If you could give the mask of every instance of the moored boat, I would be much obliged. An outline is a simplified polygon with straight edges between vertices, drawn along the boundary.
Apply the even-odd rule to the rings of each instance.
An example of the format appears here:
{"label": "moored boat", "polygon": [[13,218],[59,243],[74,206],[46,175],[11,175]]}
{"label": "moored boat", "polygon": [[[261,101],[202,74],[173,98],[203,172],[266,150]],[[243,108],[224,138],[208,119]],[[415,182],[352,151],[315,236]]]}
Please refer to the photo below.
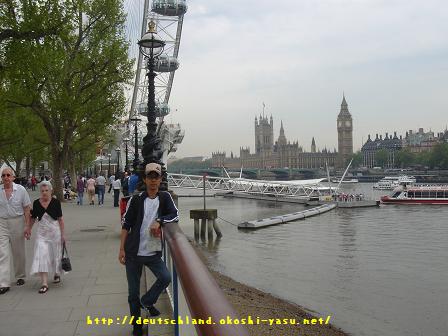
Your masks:
{"label": "moored boat", "polygon": [[384,204],[448,204],[448,185],[414,185],[407,187],[408,186],[403,186],[396,188],[390,196],[382,196],[380,201]]}
{"label": "moored boat", "polygon": [[357,183],[359,182],[358,179],[354,178],[348,179],[343,179],[342,182],[340,178],[336,178],[331,180],[332,183],[344,183],[342,184],[349,183]]}
{"label": "moored boat", "polygon": [[416,178],[413,176],[399,175],[401,176],[387,176],[382,179],[375,184],[373,186],[374,189],[383,190],[392,190],[399,186],[400,185],[408,185],[413,184],[416,182]]}

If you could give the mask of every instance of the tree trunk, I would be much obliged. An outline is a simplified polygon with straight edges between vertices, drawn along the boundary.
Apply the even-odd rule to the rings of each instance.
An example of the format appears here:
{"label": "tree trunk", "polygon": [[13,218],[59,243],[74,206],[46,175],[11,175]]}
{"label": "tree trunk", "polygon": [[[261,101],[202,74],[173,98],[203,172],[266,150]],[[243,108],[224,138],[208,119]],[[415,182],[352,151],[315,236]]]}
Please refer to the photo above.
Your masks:
{"label": "tree trunk", "polygon": [[62,176],[63,174],[63,153],[54,145],[52,145],[52,161],[53,165],[52,169],[53,177],[52,175],[53,189],[53,193],[57,198],[59,200],[62,202],[64,201],[63,194]]}
{"label": "tree trunk", "polygon": [[72,190],[75,190],[76,188],[77,175],[76,172],[76,160],[72,150],[70,145],[66,155],[65,160],[67,163],[66,171],[68,172],[71,179],[71,182]]}
{"label": "tree trunk", "polygon": [[75,162],[74,158],[73,157],[70,161],[69,165],[70,167],[69,173],[70,173],[72,188],[73,191],[76,191],[76,187],[77,175],[78,175],[76,171]]}
{"label": "tree trunk", "polygon": [[30,156],[27,156],[26,159],[25,164],[26,162],[26,175],[27,179],[29,177],[31,172],[30,163],[31,159],[30,161]]}
{"label": "tree trunk", "polygon": [[21,169],[21,165],[23,158],[24,157],[17,157],[16,159],[15,157],[16,169],[16,176],[19,177],[20,177]]}

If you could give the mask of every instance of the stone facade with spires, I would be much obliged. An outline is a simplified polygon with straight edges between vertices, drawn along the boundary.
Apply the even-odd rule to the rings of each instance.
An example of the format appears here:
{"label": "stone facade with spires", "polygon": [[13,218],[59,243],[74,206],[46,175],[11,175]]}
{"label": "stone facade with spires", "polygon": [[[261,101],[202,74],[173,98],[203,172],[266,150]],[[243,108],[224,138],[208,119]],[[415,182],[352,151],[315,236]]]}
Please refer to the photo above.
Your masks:
{"label": "stone facade with spires", "polygon": [[342,163],[348,162],[353,154],[353,131],[352,118],[348,110],[347,104],[344,95],[340,112],[337,119],[338,143],[339,155],[335,148],[331,151],[326,148],[320,150],[316,145],[315,137],[312,137],[310,151],[307,151],[296,141],[291,142],[287,140],[282,120],[277,141],[274,142],[274,123],[272,115],[269,118],[264,116],[255,117],[254,123],[255,129],[255,153],[250,154],[250,147],[240,147],[240,157],[228,157],[224,151],[220,151],[212,153],[212,163],[213,167],[225,167],[238,169],[242,167],[247,168],[260,168],[264,169],[277,168],[320,168],[325,166],[342,168]]}
{"label": "stone facade with spires", "polygon": [[370,168],[377,166],[376,157],[377,152],[384,149],[388,155],[384,168],[397,168],[397,153],[404,148],[413,153],[418,153],[431,151],[438,143],[448,142],[448,131],[446,128],[444,132],[440,132],[436,134],[432,131],[425,132],[423,128],[419,128],[416,132],[412,130],[406,131],[404,138],[402,135],[398,136],[397,132],[393,132],[393,135],[386,132],[384,137],[380,134],[377,133],[374,140],[369,134],[366,142],[362,146],[361,150],[363,157],[363,166]]}

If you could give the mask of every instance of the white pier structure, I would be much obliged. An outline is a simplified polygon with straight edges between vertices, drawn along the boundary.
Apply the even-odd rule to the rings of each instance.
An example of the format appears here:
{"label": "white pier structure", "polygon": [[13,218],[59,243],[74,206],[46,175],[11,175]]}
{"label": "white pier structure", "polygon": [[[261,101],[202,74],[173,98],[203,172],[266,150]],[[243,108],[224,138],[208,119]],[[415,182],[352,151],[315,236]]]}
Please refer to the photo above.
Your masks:
{"label": "white pier structure", "polygon": [[[278,181],[252,180],[240,178],[231,178],[206,176],[205,183],[206,190],[226,192],[231,192],[260,195],[295,198],[302,198],[306,197],[328,195],[328,187],[323,186],[321,183],[324,179],[288,181]],[[168,173],[168,181],[170,188],[203,189],[204,185],[203,176],[195,175],[176,174]]]}

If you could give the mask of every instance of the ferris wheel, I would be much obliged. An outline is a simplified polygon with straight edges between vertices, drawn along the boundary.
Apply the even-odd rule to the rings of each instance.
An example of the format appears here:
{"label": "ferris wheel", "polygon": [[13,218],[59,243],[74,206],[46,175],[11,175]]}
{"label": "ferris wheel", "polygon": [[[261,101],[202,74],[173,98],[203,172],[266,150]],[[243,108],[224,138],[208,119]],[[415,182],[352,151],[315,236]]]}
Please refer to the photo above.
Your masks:
{"label": "ferris wheel", "polygon": [[[179,52],[184,14],[187,12],[187,7],[186,0],[144,0],[141,37],[147,29],[149,20],[155,22],[157,26],[157,32],[160,38],[165,41],[165,48],[163,54],[156,59],[155,68],[156,75],[155,82],[156,114],[158,119],[159,127],[159,135],[162,139],[165,153],[165,161],[168,154],[175,151],[183,139],[184,133],[179,124],[173,125],[167,125],[164,121],[164,117],[170,113],[169,101],[175,73],[179,66],[178,56]],[[130,120],[139,116],[147,116],[147,111],[148,84],[146,75],[147,69],[147,63],[142,54],[140,52],[138,56],[136,73],[129,117]]]}

